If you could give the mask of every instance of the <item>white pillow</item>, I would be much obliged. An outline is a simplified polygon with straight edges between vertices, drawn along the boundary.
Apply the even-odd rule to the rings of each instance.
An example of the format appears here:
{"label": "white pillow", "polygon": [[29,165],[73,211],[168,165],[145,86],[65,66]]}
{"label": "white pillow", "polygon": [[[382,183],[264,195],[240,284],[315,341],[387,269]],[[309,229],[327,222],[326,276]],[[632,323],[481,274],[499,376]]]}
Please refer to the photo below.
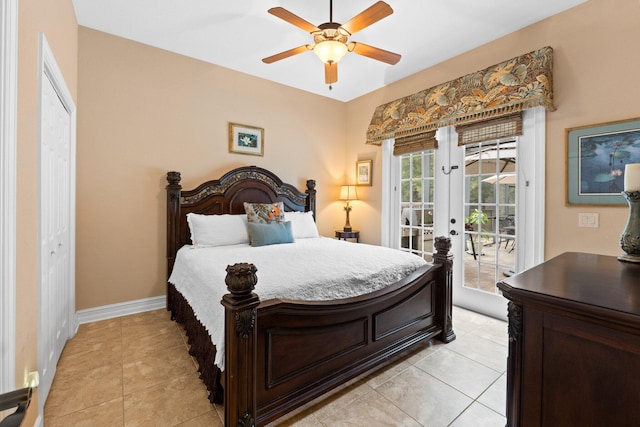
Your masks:
{"label": "white pillow", "polygon": [[319,237],[318,230],[311,211],[303,212],[296,211],[292,212],[284,212],[285,217],[285,221],[290,221],[294,239],[307,238],[315,238]]}
{"label": "white pillow", "polygon": [[240,244],[248,244],[249,242],[247,219],[247,215],[232,215],[228,214],[218,215],[205,215],[189,213],[187,219],[191,234],[191,240],[194,245],[209,246],[222,246]]}

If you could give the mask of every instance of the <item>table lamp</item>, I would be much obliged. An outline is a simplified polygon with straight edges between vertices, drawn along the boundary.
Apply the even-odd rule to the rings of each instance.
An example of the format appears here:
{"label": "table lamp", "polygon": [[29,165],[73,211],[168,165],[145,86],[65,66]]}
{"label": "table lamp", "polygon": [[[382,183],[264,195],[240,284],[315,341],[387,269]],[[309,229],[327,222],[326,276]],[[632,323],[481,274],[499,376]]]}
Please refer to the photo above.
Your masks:
{"label": "table lamp", "polygon": [[622,261],[640,263],[640,162],[633,164],[627,164],[625,168],[624,183],[624,190],[622,194],[627,201],[629,206],[629,214],[626,227],[620,238],[620,245],[625,253],[617,258]]}
{"label": "table lamp", "polygon": [[340,200],[346,201],[344,209],[346,213],[346,222],[343,231],[347,232],[351,232],[352,230],[349,219],[349,214],[352,208],[349,203],[352,200],[358,200],[357,193],[355,185],[342,185],[340,193]]}

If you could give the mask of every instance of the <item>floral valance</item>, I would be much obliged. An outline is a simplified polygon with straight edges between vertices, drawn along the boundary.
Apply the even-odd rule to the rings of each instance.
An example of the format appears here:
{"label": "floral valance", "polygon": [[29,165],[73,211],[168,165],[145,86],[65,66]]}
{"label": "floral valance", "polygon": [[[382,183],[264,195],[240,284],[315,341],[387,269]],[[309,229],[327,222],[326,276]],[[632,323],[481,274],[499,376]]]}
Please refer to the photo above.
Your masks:
{"label": "floral valance", "polygon": [[552,47],[546,47],[487,68],[391,102],[378,106],[375,111],[367,131],[367,143],[379,145],[387,139],[415,135],[446,126],[472,122],[509,114],[538,106],[545,106],[547,110],[554,111],[552,83]]}

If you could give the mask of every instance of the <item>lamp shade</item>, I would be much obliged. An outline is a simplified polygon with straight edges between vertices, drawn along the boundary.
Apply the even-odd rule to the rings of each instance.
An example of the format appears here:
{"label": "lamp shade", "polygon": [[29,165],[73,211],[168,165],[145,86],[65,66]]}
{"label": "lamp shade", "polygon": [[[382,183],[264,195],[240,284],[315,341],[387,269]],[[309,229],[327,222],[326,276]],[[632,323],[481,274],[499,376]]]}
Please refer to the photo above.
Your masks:
{"label": "lamp shade", "polygon": [[346,44],[338,41],[332,40],[327,40],[316,44],[313,49],[315,54],[320,58],[322,62],[329,64],[336,63],[346,54],[348,49]]}
{"label": "lamp shade", "polygon": [[625,166],[624,181],[624,191],[631,192],[640,191],[640,162],[635,164],[628,164]]}
{"label": "lamp shade", "polygon": [[341,186],[340,196],[340,200],[345,200],[347,201],[352,200],[356,200],[358,199],[357,195],[356,186],[354,185],[345,185]]}

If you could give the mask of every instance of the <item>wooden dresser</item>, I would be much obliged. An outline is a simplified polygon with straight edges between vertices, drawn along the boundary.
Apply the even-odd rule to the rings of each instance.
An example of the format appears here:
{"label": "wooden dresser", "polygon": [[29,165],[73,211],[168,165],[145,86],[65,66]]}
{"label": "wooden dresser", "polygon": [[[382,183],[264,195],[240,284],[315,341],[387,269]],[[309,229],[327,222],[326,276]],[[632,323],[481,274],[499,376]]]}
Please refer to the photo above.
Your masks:
{"label": "wooden dresser", "polygon": [[616,257],[579,253],[565,253],[527,271],[504,280],[497,285],[509,302],[509,349],[507,379],[507,426],[640,426],[640,265],[618,261]]}

